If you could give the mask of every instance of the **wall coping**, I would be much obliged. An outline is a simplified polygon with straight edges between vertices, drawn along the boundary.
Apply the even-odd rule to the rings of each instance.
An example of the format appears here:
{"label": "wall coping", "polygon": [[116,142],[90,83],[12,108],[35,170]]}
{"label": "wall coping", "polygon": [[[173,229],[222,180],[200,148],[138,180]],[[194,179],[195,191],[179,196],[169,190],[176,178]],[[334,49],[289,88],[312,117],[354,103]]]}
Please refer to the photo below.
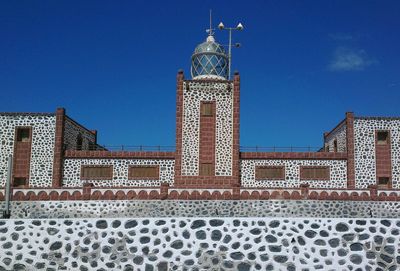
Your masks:
{"label": "wall coping", "polygon": [[152,152],[144,151],[140,152],[130,151],[107,151],[95,150],[91,151],[83,150],[80,151],[76,150],[66,150],[64,156],[65,159],[81,159],[85,158],[96,159],[143,159],[147,158],[160,159],[175,159],[175,152]]}
{"label": "wall coping", "polygon": [[343,152],[240,152],[240,159],[282,159],[303,160],[347,160],[347,153]]}

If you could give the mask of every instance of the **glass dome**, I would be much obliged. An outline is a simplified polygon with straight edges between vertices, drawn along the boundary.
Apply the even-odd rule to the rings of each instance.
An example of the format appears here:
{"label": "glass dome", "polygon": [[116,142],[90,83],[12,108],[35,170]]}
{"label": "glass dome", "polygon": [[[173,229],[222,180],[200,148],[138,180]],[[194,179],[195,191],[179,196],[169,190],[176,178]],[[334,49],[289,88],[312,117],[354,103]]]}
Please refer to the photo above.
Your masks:
{"label": "glass dome", "polygon": [[222,45],[216,43],[213,36],[208,36],[207,41],[200,44],[196,47],[192,56],[191,73],[193,79],[209,78],[226,79],[228,78],[228,57]]}

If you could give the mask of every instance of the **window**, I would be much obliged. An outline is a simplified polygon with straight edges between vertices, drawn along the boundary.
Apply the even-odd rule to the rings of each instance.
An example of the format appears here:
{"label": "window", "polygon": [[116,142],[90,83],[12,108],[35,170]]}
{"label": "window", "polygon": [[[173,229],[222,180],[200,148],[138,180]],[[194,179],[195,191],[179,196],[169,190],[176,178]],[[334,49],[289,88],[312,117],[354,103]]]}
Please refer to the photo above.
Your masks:
{"label": "window", "polygon": [[278,179],[285,179],[285,170],[284,166],[257,166],[255,170],[255,176],[256,180],[267,179],[277,180]]}
{"label": "window", "polygon": [[201,116],[213,116],[214,114],[214,107],[213,105],[215,104],[208,102],[204,102],[202,103],[201,104]]}
{"label": "window", "polygon": [[108,180],[112,179],[113,175],[113,167],[111,166],[82,166],[81,171],[81,176],[83,180],[90,180],[94,179],[101,180]]}
{"label": "window", "polygon": [[200,166],[200,174],[198,175],[203,176],[213,176],[214,174],[214,168],[212,163],[201,163]]}
{"label": "window", "polygon": [[158,165],[156,166],[131,166],[129,167],[128,178],[131,179],[159,179],[159,167]]}
{"label": "window", "polygon": [[329,167],[317,167],[301,166],[300,171],[300,179],[303,180],[329,180],[330,178],[330,172]]}
{"label": "window", "polygon": [[20,188],[22,188],[26,186],[27,185],[27,181],[26,178],[20,177],[16,177],[15,179],[14,177],[13,187]]}
{"label": "window", "polygon": [[81,134],[78,134],[76,141],[76,150],[82,150],[83,140]]}
{"label": "window", "polygon": [[16,131],[17,137],[17,141],[20,142],[29,142],[30,140],[30,128],[17,128]]}
{"label": "window", "polygon": [[333,143],[334,147],[333,145],[334,149],[334,152],[337,152],[338,150],[337,139],[335,139]]}
{"label": "window", "polygon": [[390,181],[389,177],[379,177],[378,180],[378,187],[383,188],[389,188]]}
{"label": "window", "polygon": [[377,134],[377,144],[380,145],[387,145],[389,141],[389,132],[387,131],[378,131]]}

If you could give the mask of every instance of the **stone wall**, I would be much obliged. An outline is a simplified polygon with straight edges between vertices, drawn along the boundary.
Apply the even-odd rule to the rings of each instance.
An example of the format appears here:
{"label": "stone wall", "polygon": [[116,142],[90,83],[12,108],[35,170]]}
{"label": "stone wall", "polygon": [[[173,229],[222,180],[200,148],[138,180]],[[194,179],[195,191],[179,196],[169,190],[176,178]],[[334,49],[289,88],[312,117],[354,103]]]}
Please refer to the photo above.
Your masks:
{"label": "stone wall", "polygon": [[[75,187],[82,186],[84,182],[89,182],[94,184],[94,186],[104,186],[108,187],[113,186],[159,186],[165,182],[173,186],[174,180],[174,167],[175,161],[170,159],[97,159],[64,159],[63,182],[64,186],[69,187]],[[81,180],[81,167],[84,165],[113,165],[113,178],[109,180],[89,180],[85,181]],[[128,180],[128,169],[130,165],[142,165],[146,166],[151,165],[159,165],[160,174],[158,179]]]}
{"label": "stone wall", "polygon": [[[285,188],[300,187],[301,184],[308,183],[313,188],[346,188],[347,184],[347,164],[345,160],[314,160],[272,159],[268,160],[262,159],[243,159],[241,162],[241,183],[243,187],[264,187],[269,188],[274,187]],[[300,180],[300,166],[330,166],[330,180]],[[285,166],[285,179],[279,180],[256,180],[255,175],[255,170],[256,166]]]}
{"label": "stone wall", "polygon": [[182,133],[182,166],[181,173],[185,176],[199,176],[199,171],[198,167],[199,161],[199,145],[200,125],[199,121],[200,115],[200,105],[201,101],[212,101],[216,102],[216,116],[215,161],[215,176],[232,176],[233,146],[233,83],[224,83],[193,81],[185,81],[183,88],[183,110]]}
{"label": "stone wall", "polygon": [[386,130],[390,131],[392,171],[392,188],[400,189],[400,129],[399,131],[400,123],[400,119],[380,118],[355,118],[354,125],[355,173],[356,188],[365,188],[369,185],[373,185],[376,184],[376,161],[375,138],[376,131],[381,130]]}
{"label": "stone wall", "polygon": [[[12,218],[34,219],[39,218],[82,218],[115,217],[288,217],[313,217],[346,218],[400,218],[400,202],[374,201],[330,201],[316,200],[298,201],[276,200],[240,200],[236,201],[216,200],[152,200],[154,201],[142,200],[94,201],[81,201],[43,201],[11,202],[11,209]],[[0,210],[4,209],[4,202],[0,202]]]}
{"label": "stone wall", "polygon": [[154,218],[63,219],[23,220],[0,220],[1,239],[0,270],[7,270],[166,270],[339,270],[400,270],[400,241],[399,237],[400,219],[384,219],[304,218],[262,218],[258,217],[246,218]]}
{"label": "stone wall", "polygon": [[68,117],[65,117],[64,136],[64,146],[66,150],[76,150],[77,148],[77,139],[79,135],[81,136],[82,140],[82,145],[81,149],[84,150],[89,150],[89,146],[94,146],[96,143],[96,135],[92,132],[85,128]]}
{"label": "stone wall", "polygon": [[334,142],[336,139],[337,145],[337,152],[346,152],[347,150],[346,128],[346,125],[344,121],[342,124],[341,124],[328,134],[325,138],[325,148],[328,148],[330,152],[334,152]]}
{"label": "stone wall", "polygon": [[32,135],[31,152],[29,176],[29,185],[32,187],[44,187],[51,186],[52,182],[54,150],[55,130],[55,114],[49,114],[5,113],[0,113],[0,186],[4,186],[7,176],[7,160],[9,155],[14,153],[15,128],[19,126],[32,127]]}

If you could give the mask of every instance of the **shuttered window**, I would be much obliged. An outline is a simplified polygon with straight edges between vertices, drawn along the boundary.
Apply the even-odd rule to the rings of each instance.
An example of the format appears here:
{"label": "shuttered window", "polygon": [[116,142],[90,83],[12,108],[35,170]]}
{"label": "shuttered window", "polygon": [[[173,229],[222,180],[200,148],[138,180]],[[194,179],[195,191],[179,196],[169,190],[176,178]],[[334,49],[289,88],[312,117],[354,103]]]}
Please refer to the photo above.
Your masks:
{"label": "shuttered window", "polygon": [[300,179],[305,180],[329,180],[330,178],[330,172],[329,167],[315,167],[301,166],[300,171]]}
{"label": "shuttered window", "polygon": [[113,167],[111,166],[82,166],[81,171],[81,176],[83,180],[88,180],[93,179],[100,180],[105,179],[103,180],[108,180],[112,179],[113,175]]}
{"label": "shuttered window", "polygon": [[159,166],[130,166],[129,169],[128,179],[159,179]]}
{"label": "shuttered window", "polygon": [[255,170],[255,177],[257,180],[268,179],[272,180],[283,179],[281,180],[285,179],[285,170],[284,166],[257,166]]}
{"label": "shuttered window", "polygon": [[201,116],[213,116],[214,114],[214,108],[213,103],[208,102],[205,102],[201,103]]}
{"label": "shuttered window", "polygon": [[211,163],[201,163],[200,166],[200,174],[198,175],[203,176],[213,176],[214,174],[214,165]]}

